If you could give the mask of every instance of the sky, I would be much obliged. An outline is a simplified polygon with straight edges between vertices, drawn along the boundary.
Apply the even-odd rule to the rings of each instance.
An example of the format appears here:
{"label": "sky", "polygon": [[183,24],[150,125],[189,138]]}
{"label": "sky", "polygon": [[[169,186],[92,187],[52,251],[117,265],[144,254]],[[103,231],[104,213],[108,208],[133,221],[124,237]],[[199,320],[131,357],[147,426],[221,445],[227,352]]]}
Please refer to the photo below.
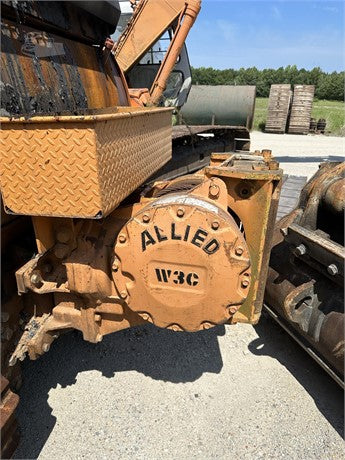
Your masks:
{"label": "sky", "polygon": [[231,68],[237,69],[241,67],[274,68],[294,64],[307,70],[318,67],[327,72],[345,70],[344,45],[344,17],[345,1],[317,0],[279,0],[275,1],[257,0],[203,0],[201,10],[194,25],[187,38],[187,45],[191,66],[196,67],[212,67],[220,69]]}

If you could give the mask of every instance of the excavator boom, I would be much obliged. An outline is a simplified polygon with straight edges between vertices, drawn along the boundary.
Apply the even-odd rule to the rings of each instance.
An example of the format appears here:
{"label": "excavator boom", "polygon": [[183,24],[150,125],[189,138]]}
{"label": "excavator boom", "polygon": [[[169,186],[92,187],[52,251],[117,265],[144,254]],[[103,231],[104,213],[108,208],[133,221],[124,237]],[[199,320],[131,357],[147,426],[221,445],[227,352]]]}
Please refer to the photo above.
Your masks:
{"label": "excavator boom", "polygon": [[201,8],[201,0],[174,0],[170,1],[164,0],[141,0],[136,7],[133,15],[126,28],[115,45],[113,51],[116,59],[122,71],[126,73],[130,71],[169,28],[173,29],[174,33],[162,63],[161,63],[150,90],[149,104],[154,106],[158,104],[166,87],[167,81],[177,61],[186,38]]}
{"label": "excavator boom", "polygon": [[200,10],[201,4],[201,0],[140,0],[135,9],[132,17],[124,31],[117,42],[114,50],[114,54],[119,65],[124,73],[128,72],[146,53],[158,40],[167,29],[178,19],[180,24],[187,13],[193,16],[193,22],[189,25],[192,26]]}

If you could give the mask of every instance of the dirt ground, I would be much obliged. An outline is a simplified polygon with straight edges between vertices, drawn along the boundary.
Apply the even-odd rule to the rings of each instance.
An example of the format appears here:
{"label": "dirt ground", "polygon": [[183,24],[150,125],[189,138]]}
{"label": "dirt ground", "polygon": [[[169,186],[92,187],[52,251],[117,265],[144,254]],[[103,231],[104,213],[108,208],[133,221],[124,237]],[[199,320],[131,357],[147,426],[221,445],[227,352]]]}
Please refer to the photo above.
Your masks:
{"label": "dirt ground", "polygon": [[[74,332],[57,339],[48,353],[35,362],[25,361],[23,368],[24,383],[20,393],[21,403],[18,416],[23,436],[14,458],[67,459],[213,459],[344,459],[343,422],[343,393],[337,385],[295,342],[268,317],[264,315],[257,326],[244,325],[222,326],[194,334],[178,333],[149,326],[127,330],[105,337],[102,343],[95,345],[83,341],[80,333]],[[343,138],[329,138],[317,136],[287,136],[252,133],[252,149],[271,148],[289,174],[311,176],[316,170],[321,159],[337,159],[345,154]]]}

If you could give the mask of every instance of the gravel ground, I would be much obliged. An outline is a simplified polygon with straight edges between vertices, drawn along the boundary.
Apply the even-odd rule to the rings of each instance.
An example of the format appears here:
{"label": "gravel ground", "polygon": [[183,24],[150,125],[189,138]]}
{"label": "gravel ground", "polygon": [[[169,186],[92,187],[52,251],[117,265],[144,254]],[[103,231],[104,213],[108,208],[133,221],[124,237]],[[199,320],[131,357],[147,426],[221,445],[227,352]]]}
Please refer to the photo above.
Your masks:
{"label": "gravel ground", "polygon": [[[344,459],[343,422],[343,393],[333,381],[295,342],[268,317],[264,316],[256,327],[248,325],[223,326],[193,334],[177,333],[148,326],[127,330],[105,337],[102,343],[95,345],[84,342],[78,332],[67,334],[56,341],[49,352],[37,361],[23,363],[23,385],[20,393],[21,404],[17,415],[23,436],[14,458],[67,459],[113,458],[118,459],[282,459]],[[343,154],[343,139],[318,136],[289,136],[252,133],[253,149],[271,148],[289,174],[312,176],[321,158],[336,159]]]}
{"label": "gravel ground", "polygon": [[251,144],[252,150],[256,149],[261,150],[265,148],[272,150],[273,154],[279,162],[285,173],[295,175],[311,177],[316,172],[321,161],[342,161],[345,156],[345,137],[336,137],[317,135],[310,135],[306,136],[285,134],[286,135],[274,134],[268,134],[256,131],[251,134]]}

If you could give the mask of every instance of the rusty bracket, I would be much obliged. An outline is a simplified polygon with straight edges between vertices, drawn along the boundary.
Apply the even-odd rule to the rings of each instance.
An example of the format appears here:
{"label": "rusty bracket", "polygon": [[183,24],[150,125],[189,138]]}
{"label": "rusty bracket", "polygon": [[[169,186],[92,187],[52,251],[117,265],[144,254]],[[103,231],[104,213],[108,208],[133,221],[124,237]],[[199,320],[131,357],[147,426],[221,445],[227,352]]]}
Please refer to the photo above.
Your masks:
{"label": "rusty bracket", "polygon": [[37,266],[44,258],[48,253],[43,253],[37,255],[17,270],[15,274],[16,278],[18,293],[20,295],[27,293],[30,290],[37,293],[42,294],[54,292],[70,292],[67,286],[67,282],[59,284],[55,281],[48,281],[44,280],[44,276],[41,269]]}
{"label": "rusty bracket", "polygon": [[324,237],[316,232],[305,228],[293,222],[287,229],[286,239],[288,243],[292,245],[294,255],[305,262],[332,279],[342,286],[343,284],[344,270],[345,248],[339,244],[331,240]]}

